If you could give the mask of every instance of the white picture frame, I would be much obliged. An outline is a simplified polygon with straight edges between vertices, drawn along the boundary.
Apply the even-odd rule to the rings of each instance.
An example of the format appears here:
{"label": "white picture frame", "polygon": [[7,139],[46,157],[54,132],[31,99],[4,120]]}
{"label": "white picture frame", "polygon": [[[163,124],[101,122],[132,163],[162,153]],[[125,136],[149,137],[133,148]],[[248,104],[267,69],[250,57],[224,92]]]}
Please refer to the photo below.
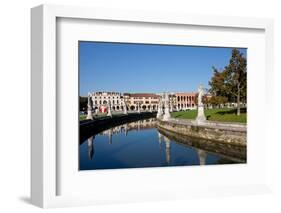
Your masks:
{"label": "white picture frame", "polygon": [[[255,168],[256,174],[264,174],[250,185],[249,180],[233,182],[233,184],[223,183],[208,187],[204,186],[200,186],[200,182],[194,183],[192,188],[188,185],[181,188],[175,186],[171,186],[164,190],[158,190],[165,183],[159,183],[157,187],[152,188],[153,192],[147,192],[144,190],[139,193],[136,185],[135,194],[131,184],[130,189],[121,191],[110,193],[108,189],[103,192],[99,191],[100,195],[89,195],[82,192],[78,195],[74,194],[62,194],[58,195],[58,184],[63,184],[58,181],[58,175],[61,169],[58,165],[59,153],[57,150],[57,142],[58,138],[57,125],[58,118],[57,109],[58,105],[57,94],[57,90],[59,82],[57,78],[57,51],[58,47],[57,38],[58,21],[60,18],[69,19],[112,21],[136,23],[145,23],[159,25],[168,27],[179,26],[198,26],[200,27],[225,29],[231,32],[233,30],[255,30],[263,32],[264,50],[263,66],[261,73],[260,81],[264,81],[265,87],[261,87],[261,96],[266,96],[273,87],[272,83],[273,73],[273,21],[270,19],[264,19],[233,17],[223,17],[166,13],[156,13],[144,11],[129,11],[68,6],[42,5],[31,9],[31,50],[32,62],[31,79],[32,85],[31,99],[32,97],[31,110],[32,114],[31,121],[31,170],[31,199],[32,203],[43,208],[64,206],[87,205],[102,203],[106,203],[169,199],[187,197],[215,195],[244,194],[261,193],[270,191],[270,184],[266,178],[269,174],[267,168],[266,162],[259,168]],[[254,154],[258,157],[265,154],[264,148],[269,145],[268,135],[259,131],[260,141],[264,139],[263,145]],[[145,171],[138,170],[137,174],[155,175],[158,169],[146,169]],[[184,172],[186,168],[178,168],[172,172],[176,172],[178,176]],[[220,172],[215,168],[205,170],[207,173],[218,172],[218,177]],[[121,172],[117,171],[112,175],[123,177],[125,171]],[[272,99],[265,97],[268,101],[260,107],[265,107],[272,102]],[[171,170],[167,169],[163,170],[161,175],[169,175]],[[104,177],[110,173],[105,171],[98,176]],[[245,166],[241,171],[237,169],[238,172],[251,170]],[[269,126],[265,116],[261,119]],[[261,79],[263,75],[266,79]],[[124,184],[122,188],[127,188]],[[199,170],[198,166],[195,170]],[[121,197],[119,193],[123,193]]]}

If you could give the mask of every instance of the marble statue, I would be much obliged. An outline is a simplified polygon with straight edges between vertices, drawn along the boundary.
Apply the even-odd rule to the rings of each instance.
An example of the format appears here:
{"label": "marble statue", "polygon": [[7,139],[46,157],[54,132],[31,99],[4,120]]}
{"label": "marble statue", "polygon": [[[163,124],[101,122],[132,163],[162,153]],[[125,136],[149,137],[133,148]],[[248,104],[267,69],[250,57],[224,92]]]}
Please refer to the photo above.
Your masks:
{"label": "marble statue", "polygon": [[107,116],[108,116],[112,117],[111,108],[111,104],[109,99],[108,104],[108,111]]}
{"label": "marble statue", "polygon": [[197,124],[201,124],[205,122],[206,120],[206,118],[204,112],[204,106],[203,102],[204,90],[203,85],[201,84],[198,89],[198,106],[197,119],[196,117]]}
{"label": "marble statue", "polygon": [[203,101],[204,89],[202,84],[201,83],[198,89],[198,106],[202,105],[203,103]]}
{"label": "marble statue", "polygon": [[141,112],[140,107],[141,107],[139,101],[138,104],[138,113],[140,113]]}
{"label": "marble statue", "polygon": [[87,115],[86,119],[88,119],[93,120],[92,109],[91,99],[91,95],[92,94],[88,93],[88,98],[87,111]]}
{"label": "marble statue", "polygon": [[170,119],[171,117],[170,112],[170,108],[169,110],[170,106],[170,102],[168,93],[165,93],[165,97],[164,101],[165,99],[164,108],[165,106],[163,120],[166,121]]}
{"label": "marble statue", "polygon": [[127,109],[127,107],[124,101],[123,104],[124,114],[128,114]]}
{"label": "marble statue", "polygon": [[162,102],[162,97],[159,101],[158,109],[157,114],[157,116],[156,116],[158,119],[161,118],[162,114],[163,116]]}

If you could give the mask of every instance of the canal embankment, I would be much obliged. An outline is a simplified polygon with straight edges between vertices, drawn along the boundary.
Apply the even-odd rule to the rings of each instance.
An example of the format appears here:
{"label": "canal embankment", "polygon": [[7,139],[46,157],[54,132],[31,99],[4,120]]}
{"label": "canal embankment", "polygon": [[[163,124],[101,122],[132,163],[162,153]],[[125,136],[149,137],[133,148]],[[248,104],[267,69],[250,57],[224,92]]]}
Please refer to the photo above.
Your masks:
{"label": "canal embankment", "polygon": [[246,161],[247,143],[247,128],[245,124],[231,123],[222,122],[206,121],[202,124],[198,124],[195,120],[172,119],[165,121],[158,119],[157,126],[158,130],[163,134],[171,138],[186,144],[190,146],[221,154],[227,156],[244,161]]}
{"label": "canal embankment", "polygon": [[80,139],[80,143],[81,143],[91,136],[99,133],[110,128],[127,123],[150,118],[155,118],[156,116],[156,112],[140,112],[142,113],[137,113],[121,114],[117,116],[111,116],[113,117],[108,116],[104,117],[96,118],[93,120],[88,120],[80,121],[80,136],[79,134]]}

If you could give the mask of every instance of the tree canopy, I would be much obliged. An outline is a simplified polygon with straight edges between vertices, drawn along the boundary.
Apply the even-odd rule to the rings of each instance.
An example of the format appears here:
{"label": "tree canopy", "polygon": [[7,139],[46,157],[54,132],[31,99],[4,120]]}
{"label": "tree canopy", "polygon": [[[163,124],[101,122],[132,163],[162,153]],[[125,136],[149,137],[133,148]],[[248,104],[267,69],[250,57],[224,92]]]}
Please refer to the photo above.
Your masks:
{"label": "tree canopy", "polygon": [[242,102],[246,103],[247,95],[247,61],[244,56],[238,49],[234,48],[232,51],[230,60],[228,65],[222,70],[218,70],[217,68],[213,67],[213,76],[209,82],[210,88],[209,92],[217,98],[213,98],[213,102],[219,104],[223,102],[237,102],[237,114],[240,115],[240,103]]}

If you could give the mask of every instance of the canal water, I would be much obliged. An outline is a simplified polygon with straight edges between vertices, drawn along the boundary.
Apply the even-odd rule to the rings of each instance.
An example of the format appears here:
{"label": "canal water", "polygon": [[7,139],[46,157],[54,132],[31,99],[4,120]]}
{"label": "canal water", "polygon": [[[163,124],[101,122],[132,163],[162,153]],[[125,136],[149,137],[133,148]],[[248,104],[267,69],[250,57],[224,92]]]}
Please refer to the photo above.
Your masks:
{"label": "canal water", "polygon": [[217,164],[223,164],[236,163],[217,154],[211,153],[204,150],[195,148],[171,139],[158,131],[155,119],[146,119],[122,125],[106,130],[99,134],[90,137],[79,145],[79,166],[80,170],[114,169],[127,168],[161,167],[172,166],[210,165]]}

